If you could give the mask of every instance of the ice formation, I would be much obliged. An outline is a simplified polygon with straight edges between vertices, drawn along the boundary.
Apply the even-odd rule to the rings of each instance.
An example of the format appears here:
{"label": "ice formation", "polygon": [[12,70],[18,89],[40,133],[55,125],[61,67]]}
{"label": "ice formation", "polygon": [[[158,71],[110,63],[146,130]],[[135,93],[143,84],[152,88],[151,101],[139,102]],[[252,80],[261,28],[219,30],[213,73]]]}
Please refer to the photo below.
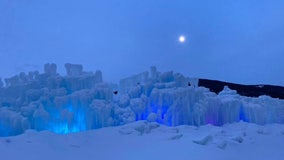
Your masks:
{"label": "ice formation", "polygon": [[198,87],[198,78],[185,78],[182,74],[171,72],[159,73],[155,67],[151,67],[150,70],[121,80],[118,85],[104,82],[101,71],[91,72],[83,72],[83,65],[71,64],[65,64],[67,75],[63,77],[57,73],[55,64],[46,64],[44,67],[44,73],[41,74],[37,71],[20,74],[4,80],[5,84],[0,80],[0,136],[18,135],[28,129],[43,130],[49,130],[58,133],[67,133],[87,130],[110,126],[120,125],[139,120],[146,120],[172,126],[183,125],[183,124],[200,126],[206,124],[221,125],[234,122],[243,121],[260,124],[273,123],[284,123],[284,100],[269,97],[264,95],[256,98],[241,96],[237,94],[237,92],[226,87],[218,94],[209,91],[209,89],[202,87]]}

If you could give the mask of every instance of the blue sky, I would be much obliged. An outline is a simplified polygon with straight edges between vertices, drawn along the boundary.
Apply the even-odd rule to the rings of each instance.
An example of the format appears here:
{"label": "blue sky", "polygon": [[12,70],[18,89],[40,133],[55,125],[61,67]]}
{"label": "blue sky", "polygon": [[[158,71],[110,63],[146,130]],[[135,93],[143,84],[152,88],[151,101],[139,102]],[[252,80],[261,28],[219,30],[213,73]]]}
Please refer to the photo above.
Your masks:
{"label": "blue sky", "polygon": [[[71,0],[0,0],[0,54],[1,58],[0,69],[0,76],[5,77],[13,75],[21,71],[42,70],[44,63],[51,62],[57,63],[60,72],[64,74],[63,64],[67,62],[83,64],[86,71],[102,70],[105,80],[115,82],[122,78],[148,69],[152,65],[156,65],[160,71],[172,70],[182,73],[187,76],[215,79],[247,84],[262,83],[284,85],[284,76],[283,72],[284,66],[284,1],[278,0],[269,1],[265,0],[215,0],[202,0],[198,1],[188,0],[111,0],[107,1],[99,0],[83,0],[79,1]],[[178,42],[179,35],[185,35],[187,39],[183,44]]]}

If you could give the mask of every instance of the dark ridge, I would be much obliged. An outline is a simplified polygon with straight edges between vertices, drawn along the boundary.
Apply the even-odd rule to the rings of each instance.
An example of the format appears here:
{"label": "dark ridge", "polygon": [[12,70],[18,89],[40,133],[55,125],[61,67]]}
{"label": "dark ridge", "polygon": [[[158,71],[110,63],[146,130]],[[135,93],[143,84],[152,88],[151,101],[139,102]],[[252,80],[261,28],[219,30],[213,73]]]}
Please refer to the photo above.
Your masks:
{"label": "dark ridge", "polygon": [[203,79],[199,79],[198,85],[201,86],[211,89],[209,90],[217,94],[221,91],[223,90],[224,86],[228,86],[230,89],[238,91],[237,92],[237,93],[243,96],[254,97],[258,97],[262,95],[266,95],[271,97],[274,98],[284,99],[284,87],[280,86],[268,85],[246,85],[231,83],[214,80]]}

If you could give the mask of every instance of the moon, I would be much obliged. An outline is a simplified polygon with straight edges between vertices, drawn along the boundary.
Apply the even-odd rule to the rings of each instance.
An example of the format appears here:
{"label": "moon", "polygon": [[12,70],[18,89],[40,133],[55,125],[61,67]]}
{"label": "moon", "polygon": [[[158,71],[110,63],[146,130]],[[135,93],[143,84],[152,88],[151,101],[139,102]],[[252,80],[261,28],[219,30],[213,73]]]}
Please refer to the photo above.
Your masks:
{"label": "moon", "polygon": [[186,39],[185,36],[181,35],[180,37],[179,35],[179,41],[180,43],[184,43]]}

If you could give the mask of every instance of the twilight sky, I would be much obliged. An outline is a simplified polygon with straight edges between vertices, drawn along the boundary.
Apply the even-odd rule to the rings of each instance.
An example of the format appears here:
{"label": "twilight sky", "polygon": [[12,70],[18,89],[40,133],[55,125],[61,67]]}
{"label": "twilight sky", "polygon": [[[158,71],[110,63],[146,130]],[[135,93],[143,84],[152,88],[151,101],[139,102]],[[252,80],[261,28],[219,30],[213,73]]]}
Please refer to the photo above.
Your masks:
{"label": "twilight sky", "polygon": [[[152,65],[156,65],[159,71],[173,70],[188,76],[222,80],[246,84],[261,83],[284,85],[284,0],[200,0],[79,0],[0,0],[0,77],[7,77],[23,71],[38,70],[42,72],[43,64],[49,62],[57,63],[60,73],[65,74],[63,65],[67,62],[83,64],[86,71],[102,70],[105,80],[115,82],[122,78],[147,70]],[[179,43],[178,38],[181,34],[187,38],[185,43]]]}

